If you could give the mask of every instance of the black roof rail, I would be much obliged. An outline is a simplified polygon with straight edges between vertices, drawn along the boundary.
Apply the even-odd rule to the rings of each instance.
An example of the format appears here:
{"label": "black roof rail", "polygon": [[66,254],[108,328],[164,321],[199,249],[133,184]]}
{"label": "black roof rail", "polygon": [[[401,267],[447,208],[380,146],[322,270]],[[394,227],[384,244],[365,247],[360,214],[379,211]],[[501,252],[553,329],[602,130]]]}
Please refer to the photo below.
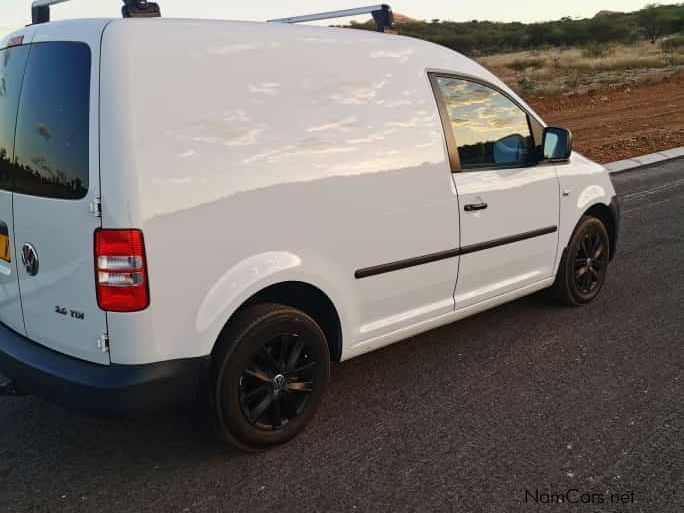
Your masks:
{"label": "black roof rail", "polygon": [[[380,4],[371,6],[356,8],[292,17],[268,20],[269,22],[286,23],[299,23],[311,21],[356,16],[364,14],[371,14],[376,24],[376,30],[380,32],[394,28],[394,19],[391,7],[387,4]],[[161,17],[161,10],[157,3],[144,0],[122,0],[124,4],[122,8],[123,18],[152,17]],[[50,21],[50,7],[70,0],[35,0],[32,4],[32,24],[46,23]]]}
{"label": "black roof rail", "polygon": [[280,23],[300,23],[328,19],[356,16],[366,14],[371,14],[376,24],[376,31],[385,33],[385,29],[390,29],[394,28],[394,19],[391,7],[387,4],[380,4],[371,6],[336,11],[332,11],[306,15],[268,20],[269,22]]}
{"label": "black roof rail", "polygon": [[[161,13],[159,4],[145,0],[123,0],[122,14],[124,18],[151,17],[160,17]],[[35,0],[32,4],[32,24],[38,24],[50,22],[50,6],[62,3],[70,0]]]}

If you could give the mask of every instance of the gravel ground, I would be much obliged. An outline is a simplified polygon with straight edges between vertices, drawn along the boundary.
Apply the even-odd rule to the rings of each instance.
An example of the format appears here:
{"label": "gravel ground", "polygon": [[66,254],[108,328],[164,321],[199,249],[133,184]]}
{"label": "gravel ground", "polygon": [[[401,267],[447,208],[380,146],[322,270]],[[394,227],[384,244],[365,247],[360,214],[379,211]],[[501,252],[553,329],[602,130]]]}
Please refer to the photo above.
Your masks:
{"label": "gravel ground", "polygon": [[680,73],[662,82],[637,86],[626,86],[616,89],[609,87],[594,90],[591,94],[551,95],[541,98],[529,98],[530,103],[548,124],[569,128],[574,132],[576,149],[596,161],[604,163],[652,153],[684,145],[684,74]]}

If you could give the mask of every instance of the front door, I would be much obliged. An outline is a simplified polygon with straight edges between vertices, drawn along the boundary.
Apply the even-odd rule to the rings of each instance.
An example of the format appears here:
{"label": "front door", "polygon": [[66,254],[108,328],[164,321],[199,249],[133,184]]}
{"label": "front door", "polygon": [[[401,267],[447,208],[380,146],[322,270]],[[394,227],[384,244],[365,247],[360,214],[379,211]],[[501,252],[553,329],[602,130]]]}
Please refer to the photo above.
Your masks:
{"label": "front door", "polygon": [[536,283],[552,276],[558,245],[559,188],[554,166],[536,165],[536,149],[541,130],[534,127],[535,120],[510,96],[494,86],[477,81],[435,74],[432,79],[446,130],[452,163],[453,179],[458,194],[460,213],[460,260],[458,280],[455,291],[456,309],[463,308]]}

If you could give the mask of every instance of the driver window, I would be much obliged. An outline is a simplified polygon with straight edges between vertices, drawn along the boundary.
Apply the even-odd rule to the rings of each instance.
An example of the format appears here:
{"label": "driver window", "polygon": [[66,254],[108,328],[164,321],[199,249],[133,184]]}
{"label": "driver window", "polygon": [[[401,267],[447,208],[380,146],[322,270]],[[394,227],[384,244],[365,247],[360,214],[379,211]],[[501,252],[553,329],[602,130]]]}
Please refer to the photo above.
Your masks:
{"label": "driver window", "polygon": [[436,81],[443,99],[456,145],[462,169],[476,169],[481,168],[523,166],[533,162],[535,153],[535,145],[527,114],[507,97],[496,90],[478,83],[456,78],[436,77]]}

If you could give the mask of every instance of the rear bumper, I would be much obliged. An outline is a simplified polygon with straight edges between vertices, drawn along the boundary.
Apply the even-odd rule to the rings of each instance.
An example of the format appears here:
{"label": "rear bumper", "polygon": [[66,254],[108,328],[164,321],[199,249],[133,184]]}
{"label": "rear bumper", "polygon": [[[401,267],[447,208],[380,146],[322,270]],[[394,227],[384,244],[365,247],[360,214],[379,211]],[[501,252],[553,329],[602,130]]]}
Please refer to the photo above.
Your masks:
{"label": "rear bumper", "polygon": [[208,374],[209,357],[175,360],[143,365],[100,365],[80,360],[54,351],[35,343],[0,324],[0,372],[13,381],[18,391],[35,395],[71,408],[98,414],[137,415],[157,412],[189,404],[197,400],[202,378]]}

